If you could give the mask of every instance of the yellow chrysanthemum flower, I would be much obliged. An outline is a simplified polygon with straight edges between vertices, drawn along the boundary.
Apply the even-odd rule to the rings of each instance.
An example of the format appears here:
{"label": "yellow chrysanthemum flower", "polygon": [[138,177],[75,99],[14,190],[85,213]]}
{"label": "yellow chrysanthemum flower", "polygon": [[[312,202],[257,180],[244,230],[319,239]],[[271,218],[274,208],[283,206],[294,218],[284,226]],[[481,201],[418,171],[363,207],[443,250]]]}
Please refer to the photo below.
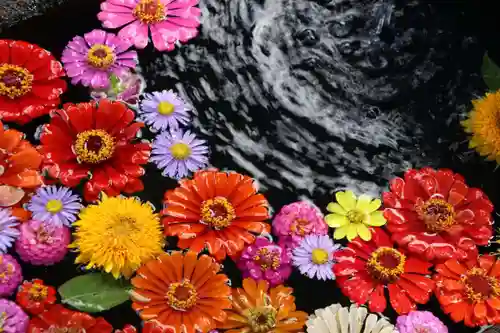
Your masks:
{"label": "yellow chrysanthemum flower", "polygon": [[382,202],[378,199],[373,199],[367,195],[361,195],[358,199],[352,191],[346,191],[335,193],[337,203],[332,202],[327,205],[327,210],[333,213],[325,216],[325,221],[330,227],[335,228],[334,239],[341,239],[345,237],[350,241],[358,236],[367,242],[373,237],[368,227],[372,226],[376,227],[384,225],[386,222],[382,212],[378,210]]}
{"label": "yellow chrysanthemum flower", "polygon": [[134,198],[116,197],[108,197],[103,195],[102,199],[97,205],[90,205],[81,212],[78,221],[73,224],[76,228],[74,233],[75,241],[69,246],[80,252],[74,263],[85,263],[87,269],[94,268],[102,269],[117,278],[122,275],[128,278],[145,262],[155,257],[163,252],[164,239],[161,228],[159,216],[155,214],[152,207]]}
{"label": "yellow chrysanthemum flower", "polygon": [[473,109],[469,114],[467,119],[461,122],[466,132],[472,134],[472,136],[469,142],[469,148],[474,148],[481,156],[485,156],[489,160],[495,161],[500,165],[500,89],[496,93],[487,93],[485,97],[472,101],[473,105]]}

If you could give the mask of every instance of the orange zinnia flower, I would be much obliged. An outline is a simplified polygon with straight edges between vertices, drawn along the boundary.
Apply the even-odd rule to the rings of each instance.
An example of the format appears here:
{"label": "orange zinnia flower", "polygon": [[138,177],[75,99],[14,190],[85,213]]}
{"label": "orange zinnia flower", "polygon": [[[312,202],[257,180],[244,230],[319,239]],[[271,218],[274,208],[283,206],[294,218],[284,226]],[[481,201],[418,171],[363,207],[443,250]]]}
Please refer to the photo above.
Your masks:
{"label": "orange zinnia flower", "polygon": [[228,255],[233,256],[241,252],[245,245],[255,242],[255,235],[270,231],[270,226],[263,221],[269,218],[268,203],[264,196],[256,193],[253,179],[235,172],[219,172],[215,169],[196,172],[192,180],[185,179],[180,181],[180,186],[174,190],[165,192],[164,226],[165,234],[171,236],[180,236],[178,246],[184,249],[188,248],[192,251],[199,252],[207,247],[210,254],[218,260],[223,260]]}
{"label": "orange zinnia flower", "polygon": [[233,305],[232,310],[227,310],[227,321],[218,328],[227,329],[229,333],[249,332],[270,333],[303,332],[303,327],[307,318],[307,313],[300,311],[296,311],[295,298],[292,294],[293,289],[282,285],[269,289],[269,285],[267,281],[263,280],[257,282],[251,278],[243,279],[243,288],[233,289],[232,297]]}
{"label": "orange zinnia flower", "polygon": [[149,261],[137,271],[137,275],[131,281],[134,288],[132,292],[133,309],[139,312],[140,317],[144,320],[154,320],[175,332],[193,333],[197,330],[207,332],[219,325],[227,318],[224,310],[231,307],[229,279],[225,274],[217,274],[221,267],[212,258],[206,255],[199,256],[194,252],[188,252],[184,255],[180,251],[172,254],[164,254],[157,259]]}

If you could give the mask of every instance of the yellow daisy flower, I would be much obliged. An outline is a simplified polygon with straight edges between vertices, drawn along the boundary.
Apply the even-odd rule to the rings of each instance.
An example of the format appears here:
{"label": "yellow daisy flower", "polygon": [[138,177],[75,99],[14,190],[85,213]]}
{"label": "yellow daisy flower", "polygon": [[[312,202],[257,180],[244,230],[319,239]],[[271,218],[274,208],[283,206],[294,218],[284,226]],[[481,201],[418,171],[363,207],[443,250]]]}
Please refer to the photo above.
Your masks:
{"label": "yellow daisy flower", "polygon": [[472,101],[473,105],[473,109],[469,114],[467,119],[461,122],[466,132],[473,135],[472,136],[469,142],[469,148],[475,149],[481,156],[485,156],[488,160],[495,161],[500,165],[500,89],[496,93],[487,93],[483,98]]}
{"label": "yellow daisy flower", "polygon": [[335,228],[334,239],[341,239],[345,237],[350,241],[358,236],[365,241],[368,241],[373,237],[368,227],[372,226],[377,227],[387,224],[382,212],[378,210],[382,202],[378,199],[373,199],[367,195],[361,195],[358,199],[352,191],[342,191],[335,194],[337,203],[332,202],[327,205],[327,210],[332,213],[325,216],[325,221],[330,227]]}
{"label": "yellow daisy flower", "polygon": [[73,224],[76,228],[73,234],[75,239],[70,246],[80,252],[74,263],[85,263],[87,269],[95,268],[102,269],[117,278],[123,275],[128,278],[145,262],[155,257],[163,252],[164,239],[161,228],[159,216],[155,214],[152,207],[134,198],[116,197],[108,197],[104,194],[101,201],[95,205],[90,205],[81,212],[78,221]]}

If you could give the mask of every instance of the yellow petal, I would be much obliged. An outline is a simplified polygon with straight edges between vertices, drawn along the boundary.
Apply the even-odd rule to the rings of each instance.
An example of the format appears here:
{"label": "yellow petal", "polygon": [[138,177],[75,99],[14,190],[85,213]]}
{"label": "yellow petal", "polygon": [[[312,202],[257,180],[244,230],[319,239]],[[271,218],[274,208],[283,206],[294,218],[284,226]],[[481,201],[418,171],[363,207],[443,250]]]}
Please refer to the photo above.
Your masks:
{"label": "yellow petal", "polygon": [[342,191],[336,193],[336,197],[337,201],[342,207],[343,208],[348,211],[356,208],[356,197],[352,191],[348,191],[342,192]]}
{"label": "yellow petal", "polygon": [[346,216],[341,215],[337,214],[329,214],[325,216],[325,221],[329,226],[333,228],[337,228],[345,225],[349,223],[349,221]]}
{"label": "yellow petal", "polygon": [[356,224],[350,224],[346,226],[347,228],[347,239],[350,241],[357,237],[357,229]]}
{"label": "yellow petal", "polygon": [[374,226],[376,227],[381,226],[386,224],[386,220],[381,211],[375,211],[369,215],[367,219],[365,219],[364,223],[369,226]]}
{"label": "yellow petal", "polygon": [[357,233],[360,237],[362,239],[365,241],[367,241],[371,240],[372,236],[371,231],[363,224],[358,224],[356,225]]}
{"label": "yellow petal", "polygon": [[380,199],[375,199],[371,201],[366,211],[367,213],[371,213],[376,211],[381,207],[381,203],[382,204]]}
{"label": "yellow petal", "polygon": [[341,239],[345,237],[347,232],[348,225],[341,227],[336,229],[334,233],[334,239]]}
{"label": "yellow petal", "polygon": [[329,203],[326,209],[331,212],[334,213],[336,213],[342,215],[346,215],[346,213],[347,213],[345,209],[337,203],[330,202],[332,203]]}

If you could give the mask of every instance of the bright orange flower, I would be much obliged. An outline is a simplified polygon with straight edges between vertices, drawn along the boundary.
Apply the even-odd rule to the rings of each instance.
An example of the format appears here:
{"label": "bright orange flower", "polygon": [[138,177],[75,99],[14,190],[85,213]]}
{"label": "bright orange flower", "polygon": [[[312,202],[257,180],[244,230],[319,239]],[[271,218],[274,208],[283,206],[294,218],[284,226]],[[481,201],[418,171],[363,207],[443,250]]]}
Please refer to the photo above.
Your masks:
{"label": "bright orange flower", "polygon": [[272,333],[303,332],[303,327],[308,316],[306,312],[296,311],[295,298],[292,294],[293,289],[282,285],[269,289],[269,285],[267,281],[263,280],[257,282],[251,278],[243,279],[243,288],[237,288],[233,289],[232,296],[233,305],[231,310],[227,310],[227,319],[225,323],[218,328],[227,329],[227,333]]}
{"label": "bright orange flower", "polygon": [[270,226],[263,221],[269,218],[268,203],[263,195],[257,194],[253,179],[235,172],[219,172],[215,170],[205,170],[196,172],[192,180],[186,179],[180,181],[180,186],[174,190],[165,192],[165,208],[162,213],[166,216],[163,220],[166,235],[179,237],[178,246],[184,249],[188,248],[193,251],[199,252],[207,247],[210,254],[218,260],[223,260],[228,255],[233,256],[241,252],[245,245],[255,242],[255,235],[270,231]]}
{"label": "bright orange flower", "polygon": [[133,309],[139,312],[140,317],[144,320],[154,320],[164,326],[164,332],[168,328],[175,332],[188,333],[195,333],[197,329],[202,332],[207,332],[221,324],[227,318],[224,310],[231,307],[230,295],[232,291],[228,285],[229,279],[225,274],[217,274],[220,270],[220,265],[207,255],[203,255],[198,258],[198,254],[190,251],[185,254],[178,251],[171,254],[163,254],[157,259],[149,261],[137,271],[137,275],[131,281],[134,288],[132,292]]}

